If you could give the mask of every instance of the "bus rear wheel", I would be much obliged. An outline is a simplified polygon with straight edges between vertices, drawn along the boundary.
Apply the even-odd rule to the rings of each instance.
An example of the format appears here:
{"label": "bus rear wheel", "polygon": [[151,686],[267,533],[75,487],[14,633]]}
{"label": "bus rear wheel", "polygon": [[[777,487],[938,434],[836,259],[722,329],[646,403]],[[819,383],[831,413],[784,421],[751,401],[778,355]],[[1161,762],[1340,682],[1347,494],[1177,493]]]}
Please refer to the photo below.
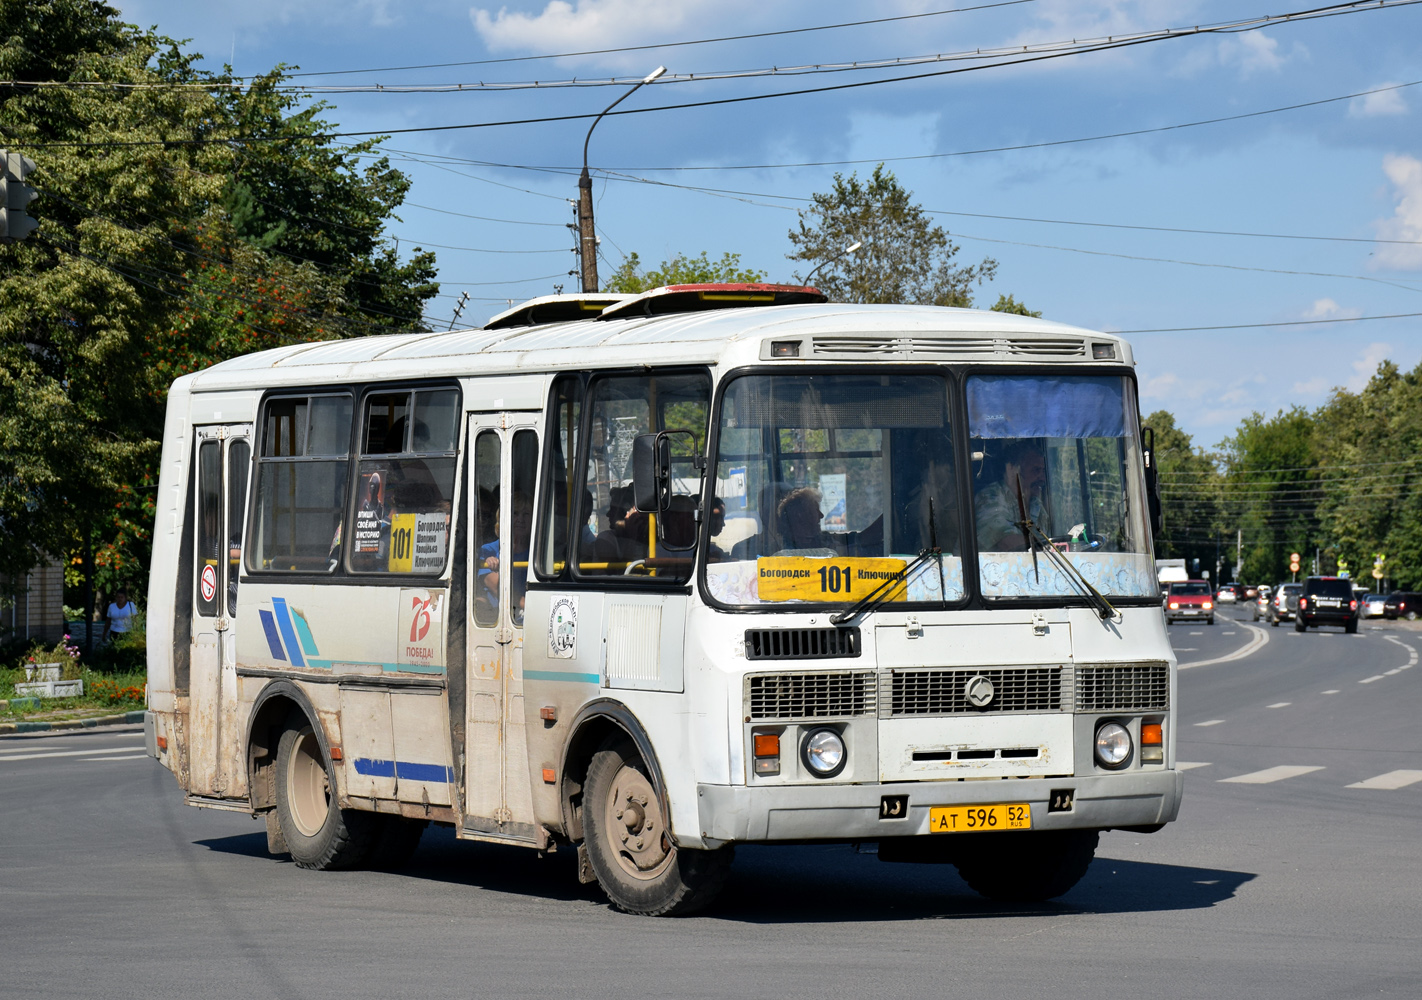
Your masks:
{"label": "bus rear wheel", "polygon": [[604,745],[591,761],[584,786],[583,823],[588,860],[605,894],[615,908],[634,914],[666,916],[690,913],[708,906],[725,885],[733,857],[732,846],[710,851],[684,849],[673,845],[658,795],[639,754],[629,741],[617,740]]}
{"label": "bus rear wheel", "polygon": [[340,809],[337,804],[334,778],[313,727],[303,716],[289,724],[279,740],[276,769],[278,823],[293,860],[298,867],[320,870],[334,870],[357,866],[369,856],[376,831],[376,817],[372,814]]}
{"label": "bus rear wheel", "polygon": [[1030,833],[975,834],[972,842],[963,844],[963,853],[954,860],[961,877],[979,894],[993,900],[1012,902],[1038,902],[1064,895],[1084,876],[1093,859],[1099,836],[1096,830],[1067,830]]}

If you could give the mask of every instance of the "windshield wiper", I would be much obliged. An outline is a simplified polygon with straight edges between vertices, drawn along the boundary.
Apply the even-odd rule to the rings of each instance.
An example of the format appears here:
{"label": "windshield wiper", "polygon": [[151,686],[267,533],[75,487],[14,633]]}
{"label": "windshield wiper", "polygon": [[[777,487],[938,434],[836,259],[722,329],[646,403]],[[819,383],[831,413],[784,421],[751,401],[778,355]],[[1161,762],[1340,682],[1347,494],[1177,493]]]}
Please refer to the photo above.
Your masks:
{"label": "windshield wiper", "polygon": [[1084,576],[1081,572],[1051,541],[1032,520],[1028,514],[1019,476],[1017,483],[1017,498],[1021,519],[1017,524],[1032,551],[1035,577],[1040,582],[1037,560],[1037,552],[1039,547],[1052,563],[1077,589],[1103,620],[1119,618],[1120,613],[1110,603]]}
{"label": "windshield wiper", "polygon": [[933,499],[929,497],[930,546],[920,551],[917,557],[907,564],[901,574],[888,578],[858,602],[844,611],[831,615],[828,621],[837,626],[844,624],[863,614],[870,613],[889,600],[898,588],[902,586],[906,597],[908,582],[932,559],[937,561],[941,593],[946,608],[946,596],[942,563],[942,552],[937,540]]}

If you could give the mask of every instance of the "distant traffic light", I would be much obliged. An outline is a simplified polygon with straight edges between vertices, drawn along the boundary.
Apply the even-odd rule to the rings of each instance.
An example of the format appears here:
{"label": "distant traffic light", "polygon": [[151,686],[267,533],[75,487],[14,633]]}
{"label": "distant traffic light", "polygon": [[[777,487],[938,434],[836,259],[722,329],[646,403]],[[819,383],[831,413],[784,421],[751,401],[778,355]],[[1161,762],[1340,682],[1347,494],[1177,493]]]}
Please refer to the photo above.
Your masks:
{"label": "distant traffic light", "polygon": [[0,241],[9,242],[23,239],[37,228],[38,222],[29,216],[26,210],[29,204],[38,197],[38,192],[23,180],[35,169],[35,163],[19,153],[12,153],[0,148]]}

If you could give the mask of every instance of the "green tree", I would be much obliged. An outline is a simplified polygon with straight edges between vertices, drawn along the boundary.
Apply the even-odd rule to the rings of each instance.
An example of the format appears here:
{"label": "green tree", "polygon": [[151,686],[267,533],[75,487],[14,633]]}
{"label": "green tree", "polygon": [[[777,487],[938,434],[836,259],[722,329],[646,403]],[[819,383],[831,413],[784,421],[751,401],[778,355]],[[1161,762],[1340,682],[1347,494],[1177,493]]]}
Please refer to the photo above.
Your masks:
{"label": "green tree", "polygon": [[[0,79],[105,85],[0,88],[0,145],[26,154],[39,165],[32,177],[42,196],[30,207],[41,226],[26,241],[0,246],[0,571],[23,572],[47,552],[63,555],[93,546],[101,589],[122,583],[143,593],[166,388],[176,376],[252,349],[406,327],[419,318],[419,305],[435,292],[432,257],[419,254],[402,266],[388,246],[382,229],[409,183],[384,163],[358,172],[349,150],[333,152],[318,135],[326,126],[272,91],[277,75],[241,91],[194,67],[198,58],[168,38],[121,23],[117,10],[97,0],[0,0]],[[283,228],[267,209],[294,220]]]}
{"label": "green tree", "polygon": [[1029,310],[1025,304],[1017,302],[1012,295],[1000,295],[998,300],[990,307],[990,311],[994,311],[1037,318],[1042,318],[1042,312]]}
{"label": "green tree", "polygon": [[664,261],[654,270],[643,273],[639,256],[634,250],[605,282],[603,290],[610,293],[633,294],[668,285],[707,283],[756,283],[765,281],[765,272],[741,268],[739,254],[727,252],[717,261],[710,260],[705,250],[695,257],[679,253]]}
{"label": "green tree", "polygon": [[[811,264],[815,284],[833,300],[854,303],[908,303],[971,307],[973,287],[994,277],[998,263],[989,257],[974,265],[958,266],[953,261],[959,250],[942,227],[935,224],[882,163],[863,181],[855,173],[846,178],[836,173],[831,192],[813,194],[811,207],[800,212],[798,225],[787,234],[796,251],[787,258]],[[843,251],[856,241],[862,244],[856,252],[846,256]]]}
{"label": "green tree", "polygon": [[1270,584],[1289,577],[1288,556],[1291,551],[1307,552],[1318,539],[1316,508],[1320,498],[1315,447],[1316,425],[1312,415],[1298,406],[1269,418],[1257,412],[1242,421],[1235,435],[1223,442],[1224,481],[1222,485],[1226,532],[1224,541],[1232,558],[1237,543],[1242,550],[1242,563],[1236,570],[1237,579]]}

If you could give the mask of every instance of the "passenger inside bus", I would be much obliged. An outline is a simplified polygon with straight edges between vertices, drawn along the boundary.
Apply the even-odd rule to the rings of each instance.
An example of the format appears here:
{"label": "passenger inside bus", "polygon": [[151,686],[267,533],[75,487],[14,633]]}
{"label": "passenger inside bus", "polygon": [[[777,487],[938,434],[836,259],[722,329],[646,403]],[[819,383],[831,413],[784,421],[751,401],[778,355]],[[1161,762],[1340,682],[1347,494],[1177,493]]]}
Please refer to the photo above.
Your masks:
{"label": "passenger inside bus", "polygon": [[[499,514],[495,513],[493,539],[480,546],[478,576],[481,587],[475,602],[495,613],[499,606],[499,587],[504,565],[512,564],[512,575],[510,579],[511,605],[511,618],[516,625],[522,623],[525,598],[534,501],[528,495],[520,493],[511,497],[513,529],[507,553],[501,556],[502,537],[499,528]],[[481,622],[494,620],[494,616],[481,613],[476,608],[476,620]]]}
{"label": "passenger inside bus", "polygon": [[[980,549],[987,551],[1022,551],[1028,547],[1020,525],[1019,486],[1022,501],[1030,518],[1043,534],[1051,536],[1051,524],[1044,498],[1046,479],[1046,464],[1041,446],[1034,439],[1016,439],[1000,443],[996,459],[1000,472],[975,496],[976,533]],[[984,461],[991,461],[993,456],[988,455]]]}

